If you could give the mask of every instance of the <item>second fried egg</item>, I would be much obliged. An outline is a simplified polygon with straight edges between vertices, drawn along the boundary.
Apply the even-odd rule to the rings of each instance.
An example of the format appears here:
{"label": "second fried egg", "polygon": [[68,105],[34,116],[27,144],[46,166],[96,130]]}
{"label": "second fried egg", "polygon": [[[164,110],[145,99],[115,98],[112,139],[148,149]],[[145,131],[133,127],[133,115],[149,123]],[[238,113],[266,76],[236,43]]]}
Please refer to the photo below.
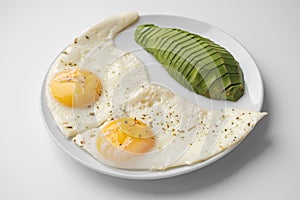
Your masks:
{"label": "second fried egg", "polygon": [[148,84],[139,89],[131,96],[129,101],[125,103],[123,115],[111,122],[107,123],[100,127],[92,129],[76,136],[73,141],[102,163],[113,167],[127,169],[160,170],[185,165],[189,165],[206,160],[229,148],[243,139],[252,130],[255,125],[266,113],[248,111],[237,109],[229,109],[214,111],[207,110],[196,105],[177,95],[167,88],[156,84]]}

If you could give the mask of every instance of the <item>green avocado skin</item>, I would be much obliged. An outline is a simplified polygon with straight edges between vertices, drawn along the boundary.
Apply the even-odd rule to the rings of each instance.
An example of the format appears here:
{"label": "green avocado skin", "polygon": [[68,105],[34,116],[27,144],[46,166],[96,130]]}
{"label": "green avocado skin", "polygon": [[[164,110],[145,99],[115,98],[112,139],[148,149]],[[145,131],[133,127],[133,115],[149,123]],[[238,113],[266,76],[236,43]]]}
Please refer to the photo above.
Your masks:
{"label": "green avocado skin", "polygon": [[172,77],[185,87],[199,94],[209,98],[236,101],[244,95],[244,80],[243,73],[238,63],[230,52],[229,52],[223,47],[204,37],[176,28],[163,28],[150,24],[144,24],[137,27],[134,34],[135,41],[156,58],[164,67]]}

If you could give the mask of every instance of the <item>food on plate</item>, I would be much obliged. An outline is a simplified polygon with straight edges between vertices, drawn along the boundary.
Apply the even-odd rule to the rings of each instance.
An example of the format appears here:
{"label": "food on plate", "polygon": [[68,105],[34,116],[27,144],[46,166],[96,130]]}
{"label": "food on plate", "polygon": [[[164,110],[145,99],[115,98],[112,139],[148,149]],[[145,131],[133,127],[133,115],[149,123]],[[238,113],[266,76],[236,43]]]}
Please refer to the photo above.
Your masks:
{"label": "food on plate", "polygon": [[[118,49],[114,44],[114,39],[118,33],[138,20],[138,13],[132,12],[117,15],[102,21],[77,38],[59,55],[50,68],[46,81],[46,94],[48,106],[55,122],[65,136],[103,164],[117,168],[139,170],[162,170],[185,165],[189,165],[206,160],[222,152],[241,141],[253,129],[255,125],[266,113],[248,111],[235,108],[229,108],[222,110],[207,110],[182,97],[164,86],[150,82],[146,68],[140,60],[132,54]],[[188,64],[180,64],[190,68],[191,72],[184,76],[193,84],[211,81],[211,88],[205,92],[218,88],[220,84],[229,84],[226,93],[228,99],[234,100],[240,91],[234,86],[243,87],[242,73],[233,57],[226,50],[207,39],[196,36],[192,38],[185,32],[178,29],[158,29],[146,36],[147,29],[142,31],[144,35],[137,37],[141,41],[149,41],[143,44],[152,43],[145,36],[152,38],[161,31],[172,35],[176,34],[184,36],[191,40],[184,43],[204,52],[199,55],[207,61],[207,65],[203,66],[204,70],[197,65],[192,66],[194,59]],[[190,48],[182,52],[176,51],[179,55],[169,52],[158,51],[157,55],[161,56],[171,56],[179,60],[188,58],[181,56],[196,53]],[[208,76],[199,81],[202,76],[199,71],[207,70]],[[191,44],[197,40],[201,47],[195,47]],[[177,44],[179,40],[172,41],[169,45]],[[218,78],[216,71],[225,75]],[[149,25],[141,27],[156,28]],[[236,78],[236,85],[231,83]],[[210,95],[213,99],[218,97]],[[228,74],[226,70],[231,70]],[[161,40],[165,40],[165,36]]]}
{"label": "food on plate", "polygon": [[116,117],[119,111],[119,104],[127,100],[131,93],[139,87],[148,82],[148,74],[145,67],[141,61],[130,53],[122,51],[114,46],[113,39],[119,32],[136,21],[138,18],[138,13],[124,13],[109,18],[101,22],[90,29],[81,36],[77,38],[69,45],[64,50],[57,58],[52,65],[47,76],[47,82],[46,93],[48,106],[58,127],[66,137],[70,137],[94,127],[97,127],[109,119]]}
{"label": "food on plate", "polygon": [[134,36],[136,42],[153,55],[165,68],[172,77],[187,88],[197,93],[210,98],[217,99],[226,99],[232,101],[237,101],[244,93],[244,83],[243,74],[238,62],[235,59],[232,54],[223,47],[204,37],[176,28],[163,28],[150,24],[145,24],[137,26]]}
{"label": "food on plate", "polygon": [[126,169],[161,170],[185,165],[189,165],[206,160],[229,148],[233,145],[239,142],[253,129],[255,125],[266,113],[256,112],[232,108],[214,111],[204,109],[196,105],[177,95],[168,89],[162,86],[150,83],[141,88],[134,93],[131,98],[124,106],[124,118],[121,118],[97,128],[91,129],[74,137],[73,141],[94,157],[104,164],[118,168]]}

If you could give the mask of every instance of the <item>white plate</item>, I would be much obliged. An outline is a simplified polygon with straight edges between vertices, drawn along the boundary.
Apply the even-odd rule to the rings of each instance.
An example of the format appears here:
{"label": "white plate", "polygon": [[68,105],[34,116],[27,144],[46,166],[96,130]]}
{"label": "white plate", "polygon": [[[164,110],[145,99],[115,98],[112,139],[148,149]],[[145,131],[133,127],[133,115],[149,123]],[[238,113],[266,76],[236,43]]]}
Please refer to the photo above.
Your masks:
{"label": "white plate", "polygon": [[[139,21],[118,35],[115,41],[117,47],[125,51],[129,51],[137,56],[143,61],[147,68],[151,81],[164,85],[174,91],[178,94],[203,107],[210,109],[214,109],[228,107],[236,107],[256,111],[260,111],[263,103],[263,85],[261,76],[257,67],[253,59],[250,55],[239,43],[226,33],[215,27],[203,22],[193,19],[178,16],[160,15],[144,15],[140,17]],[[170,77],[160,64],[149,54],[143,50],[140,46],[135,43],[133,36],[134,31],[136,26],[145,23],[151,23],[159,26],[179,28],[201,35],[210,39],[224,47],[233,54],[243,70],[246,88],[244,96],[236,102],[213,100],[197,95],[183,87]],[[41,97],[41,104],[42,116],[49,133],[57,144],[72,157],[83,165],[101,173],[117,177],[132,179],[157,179],[171,177],[187,173],[201,168],[210,164],[224,156],[237,146],[238,144],[232,147],[212,158],[203,162],[189,166],[180,167],[163,171],[136,171],[116,169],[102,164],[84,151],[79,148],[71,141],[65,138],[56,125],[47,106],[45,91],[45,87],[46,77],[42,86]]]}

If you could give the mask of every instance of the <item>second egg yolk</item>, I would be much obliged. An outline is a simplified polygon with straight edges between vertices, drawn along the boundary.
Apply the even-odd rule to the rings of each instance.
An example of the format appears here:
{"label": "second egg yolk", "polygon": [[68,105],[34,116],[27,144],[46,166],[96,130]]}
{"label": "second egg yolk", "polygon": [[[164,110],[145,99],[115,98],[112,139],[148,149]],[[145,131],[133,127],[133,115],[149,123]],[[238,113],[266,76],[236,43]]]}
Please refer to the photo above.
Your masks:
{"label": "second egg yolk", "polygon": [[[123,150],[127,152],[136,153],[145,153],[149,151],[153,147],[155,143],[155,139],[152,131],[150,127],[146,124],[134,118],[121,118],[111,122],[102,129],[105,139],[109,141],[114,147]],[[99,137],[97,143],[97,147],[101,152],[101,143],[103,138]]]}

